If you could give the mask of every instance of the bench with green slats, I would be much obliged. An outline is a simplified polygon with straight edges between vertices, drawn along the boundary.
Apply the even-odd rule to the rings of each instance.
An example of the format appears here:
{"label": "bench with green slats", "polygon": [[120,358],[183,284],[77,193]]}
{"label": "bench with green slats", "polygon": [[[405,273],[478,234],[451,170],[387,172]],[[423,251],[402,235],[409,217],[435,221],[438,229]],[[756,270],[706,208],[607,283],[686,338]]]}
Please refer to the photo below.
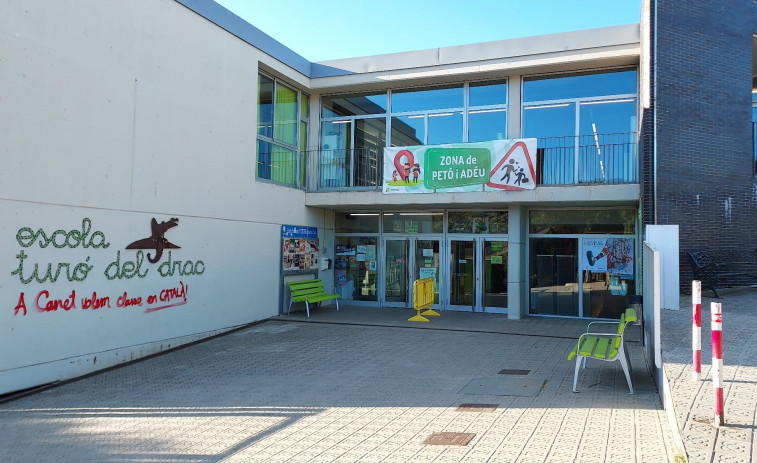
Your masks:
{"label": "bench with green slats", "polygon": [[328,300],[334,300],[339,311],[338,299],[341,295],[327,293],[324,287],[322,280],[318,279],[311,279],[309,280],[300,280],[288,282],[290,290],[290,302],[287,314],[290,313],[292,304],[296,302],[304,302],[306,306],[307,316],[310,317],[309,306],[310,303],[320,304],[320,302]]}
{"label": "bench with green slats", "polygon": [[[581,361],[586,369],[586,360],[590,358],[605,361],[612,361],[619,360],[629,386],[630,394],[634,394],[630,375],[630,360],[624,345],[624,337],[625,329],[628,323],[637,322],[636,310],[630,307],[621,316],[618,322],[595,321],[590,323],[586,333],[581,335],[576,345],[568,356],[568,361],[576,357],[576,362],[573,387],[573,392],[577,392],[577,382]],[[608,324],[617,325],[617,329],[613,332],[591,332],[591,325]]]}

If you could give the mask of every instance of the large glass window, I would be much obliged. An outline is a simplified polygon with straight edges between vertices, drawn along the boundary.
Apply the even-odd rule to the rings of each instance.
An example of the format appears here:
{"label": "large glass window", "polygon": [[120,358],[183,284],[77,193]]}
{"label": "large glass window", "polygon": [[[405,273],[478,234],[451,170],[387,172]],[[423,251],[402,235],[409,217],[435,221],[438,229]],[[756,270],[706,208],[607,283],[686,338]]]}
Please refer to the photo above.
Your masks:
{"label": "large glass window", "polygon": [[387,112],[387,96],[385,91],[384,93],[368,94],[364,93],[356,94],[329,96],[322,97],[322,117],[326,118],[330,118],[346,116],[353,116],[383,114]]}
{"label": "large glass window", "polygon": [[493,211],[489,212],[483,211],[450,211],[448,214],[448,233],[499,234],[507,234],[508,215],[507,211]]}
{"label": "large glass window", "polygon": [[288,145],[298,145],[297,132],[299,119],[298,114],[298,91],[280,84],[276,86],[274,116],[274,139]]}
{"label": "large glass window", "polygon": [[384,233],[441,233],[443,229],[443,212],[387,212],[383,214],[383,229]]}
{"label": "large glass window", "polygon": [[574,238],[533,238],[529,239],[530,257],[529,261],[530,301],[529,314],[549,315],[578,316],[578,240]]}
{"label": "large glass window", "polygon": [[427,144],[433,145],[447,143],[458,143],[463,141],[463,112],[451,112],[449,113],[428,114],[428,133]]}
{"label": "large glass window", "polygon": [[505,139],[506,138],[507,116],[506,109],[484,109],[480,110],[469,110],[468,142],[476,142]]}
{"label": "large glass window", "polygon": [[635,230],[636,211],[632,209],[598,209],[576,210],[538,210],[530,211],[529,218],[529,233],[535,234],[634,234]]}
{"label": "large glass window", "polygon": [[636,125],[636,70],[623,69],[571,75],[528,77],[523,81],[523,97],[522,136],[539,138],[537,153],[537,181],[542,184],[607,183],[638,182],[637,167]]}
{"label": "large glass window", "polygon": [[378,253],[377,238],[369,236],[361,237],[338,236],[335,240],[335,281],[337,291],[343,300],[353,300],[378,301],[377,285],[378,265]]}
{"label": "large glass window", "polygon": [[548,185],[558,185],[574,183],[576,114],[574,103],[559,103],[524,107],[522,124],[524,137],[539,138],[537,152],[537,183]]}
{"label": "large glass window", "polygon": [[355,138],[352,164],[354,164],[352,186],[377,186],[382,178],[383,164],[383,149],[386,145],[386,118],[371,118],[369,119],[355,119]]}
{"label": "large glass window", "polygon": [[507,98],[507,81],[472,82],[469,85],[468,142],[476,142],[502,139],[506,138],[507,116],[506,108]]}
{"label": "large glass window", "polygon": [[320,187],[325,188],[342,187],[347,185],[348,173],[350,169],[351,162],[350,152],[352,132],[352,120],[345,121],[323,121],[321,132],[322,133],[319,172]]}
{"label": "large glass window", "polygon": [[596,318],[617,318],[630,304],[629,296],[636,294],[635,279],[635,231],[636,213],[635,209],[611,209],[607,210],[537,210],[529,212],[529,260],[530,314],[577,316]]}
{"label": "large glass window", "polygon": [[462,108],[464,103],[463,85],[459,84],[458,85],[432,88],[418,89],[409,89],[397,90],[392,93],[392,113],[398,113],[422,111],[431,111],[441,109]]}
{"label": "large glass window", "polygon": [[336,233],[379,233],[379,212],[368,212],[340,213],[335,213],[335,229]]}
{"label": "large glass window", "polygon": [[391,142],[392,146],[410,146],[423,145],[425,142],[425,126],[426,118],[422,115],[418,116],[398,116],[391,119],[392,128],[391,135]]}
{"label": "large glass window", "polygon": [[496,80],[387,91],[322,96],[321,149],[319,163],[319,186],[323,188],[362,187],[374,187],[381,184],[383,163],[381,150],[386,146],[410,146],[485,141],[507,138],[507,80]]}
{"label": "large glass window", "polygon": [[620,94],[636,94],[636,70],[628,69],[566,75],[531,77],[524,78],[523,87],[523,102],[529,102],[571,99]]}
{"label": "large glass window", "polygon": [[258,82],[257,166],[256,173],[257,178],[270,180],[280,183],[295,186],[304,185],[304,164],[301,163],[306,144],[307,130],[307,114],[301,114],[308,109],[307,95],[303,95],[295,89],[261,73]]}
{"label": "large glass window", "polygon": [[263,75],[259,75],[258,90],[258,134],[269,138],[273,138],[273,104],[274,80]]}

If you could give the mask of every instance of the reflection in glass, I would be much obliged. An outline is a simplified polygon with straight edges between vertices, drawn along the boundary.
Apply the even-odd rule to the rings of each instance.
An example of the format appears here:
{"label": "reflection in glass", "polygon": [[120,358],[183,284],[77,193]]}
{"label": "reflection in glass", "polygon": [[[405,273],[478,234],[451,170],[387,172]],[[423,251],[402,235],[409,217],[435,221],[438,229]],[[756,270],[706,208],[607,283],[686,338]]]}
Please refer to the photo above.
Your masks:
{"label": "reflection in glass", "polygon": [[469,112],[468,133],[468,142],[476,142],[506,139],[507,114],[505,109],[490,109],[488,110],[472,110]]}
{"label": "reflection in glass", "polygon": [[273,101],[274,81],[263,75],[259,75],[258,90],[258,134],[270,138],[273,136]]}
{"label": "reflection in glass", "polygon": [[507,211],[450,211],[448,214],[448,233],[496,234],[507,234],[507,229],[508,215]]}
{"label": "reflection in glass", "polygon": [[576,114],[575,113],[575,104],[571,103],[524,107],[523,114],[523,136],[527,138],[539,138],[537,148],[537,183],[547,185],[554,184],[558,185],[574,183]]}
{"label": "reflection in glass", "polygon": [[397,90],[392,93],[392,113],[396,113],[454,108],[462,108],[464,102],[462,85],[457,85],[453,87],[443,87],[429,88],[421,90]]}
{"label": "reflection in glass", "polygon": [[579,183],[605,183],[636,182],[638,160],[635,140],[636,116],[636,100],[586,102],[579,105],[580,116]]}
{"label": "reflection in glass", "polygon": [[507,308],[507,295],[508,291],[507,286],[508,242],[504,241],[484,241],[484,257],[483,268],[484,298],[483,303],[484,307],[490,307]]}
{"label": "reflection in glass", "polygon": [[459,112],[453,113],[431,114],[428,117],[428,137],[427,144],[431,145],[447,143],[458,143],[463,141],[463,114]]}
{"label": "reflection in glass", "polygon": [[378,258],[377,241],[375,237],[335,237],[335,258],[334,267],[336,288],[342,299],[351,300],[378,301],[377,290]]}
{"label": "reflection in glass", "polygon": [[450,274],[450,304],[453,305],[474,307],[475,302],[475,280],[476,282],[475,267],[476,260],[475,251],[475,241],[469,240],[464,241],[451,241]]}
{"label": "reflection in glass", "polygon": [[529,314],[551,315],[578,316],[578,240],[574,238],[530,238],[529,262],[530,282],[530,305]]}
{"label": "reflection in glass", "polygon": [[387,112],[387,96],[385,92],[384,93],[368,94],[357,94],[330,96],[324,96],[322,99],[322,117],[326,118],[346,116],[378,114],[382,114]]}
{"label": "reflection in glass", "polygon": [[291,185],[295,185],[297,162],[296,164],[297,153],[293,150],[282,147],[258,139],[257,160],[257,174],[258,178],[267,179],[281,183]]}
{"label": "reflection in glass", "polygon": [[335,212],[335,231],[338,233],[379,233],[379,211],[373,212],[363,212],[355,213]]}
{"label": "reflection in glass", "polygon": [[469,85],[469,106],[473,107],[478,106],[503,105],[507,103],[507,85],[506,81],[489,81],[485,82],[471,82]]}
{"label": "reflection in glass", "polygon": [[274,114],[274,139],[276,140],[296,147],[298,143],[297,136],[297,129],[299,121],[298,114],[298,106],[297,91],[280,84],[276,84],[275,101],[276,99]]}
{"label": "reflection in glass", "polygon": [[419,233],[441,233],[443,228],[443,212],[385,212],[383,216],[383,233],[408,233],[412,234]]}
{"label": "reflection in glass", "polygon": [[[630,306],[629,295],[636,294],[634,274],[634,238],[609,238],[606,245],[607,251],[605,268],[591,268],[587,270],[582,270],[583,316],[585,317],[617,319]],[[581,254],[586,254],[585,247]]]}
{"label": "reflection in glass", "polygon": [[635,209],[624,208],[626,209],[584,209],[534,210],[529,212],[529,233],[534,234],[627,234],[631,235],[635,233],[635,225],[637,214]]}
{"label": "reflection in glass", "polygon": [[408,269],[407,265],[409,256],[408,250],[409,246],[409,240],[386,240],[386,258],[385,265],[386,269],[385,288],[385,300],[388,302],[395,302],[408,303]]}
{"label": "reflection in glass", "polygon": [[425,144],[425,116],[400,116],[391,118],[391,146],[416,146]]}
{"label": "reflection in glass", "polygon": [[374,186],[379,184],[380,179],[382,179],[383,161],[383,149],[386,145],[386,118],[373,118],[371,119],[359,119],[355,120],[355,131],[354,162],[355,168],[353,186]]}
{"label": "reflection in glass", "polygon": [[335,187],[342,187],[347,186],[347,173],[350,167],[351,125],[351,121],[337,122],[329,122],[327,121],[322,123],[322,134],[319,173],[320,181],[319,185],[324,188]]}
{"label": "reflection in glass", "polygon": [[529,77],[524,78],[523,87],[523,102],[545,101],[611,95],[636,94],[636,69],[627,70],[614,70],[568,75]]}

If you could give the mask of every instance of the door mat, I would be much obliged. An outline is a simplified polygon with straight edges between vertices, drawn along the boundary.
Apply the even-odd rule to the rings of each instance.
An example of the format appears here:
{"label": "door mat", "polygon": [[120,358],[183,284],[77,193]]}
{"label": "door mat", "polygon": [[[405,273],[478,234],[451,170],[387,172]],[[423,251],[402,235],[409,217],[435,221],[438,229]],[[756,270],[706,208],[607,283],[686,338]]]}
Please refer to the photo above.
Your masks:
{"label": "door mat", "polygon": [[514,396],[536,397],[540,392],[542,387],[547,379],[527,376],[507,376],[503,376],[480,378],[474,379],[461,389],[459,393],[466,394]]}

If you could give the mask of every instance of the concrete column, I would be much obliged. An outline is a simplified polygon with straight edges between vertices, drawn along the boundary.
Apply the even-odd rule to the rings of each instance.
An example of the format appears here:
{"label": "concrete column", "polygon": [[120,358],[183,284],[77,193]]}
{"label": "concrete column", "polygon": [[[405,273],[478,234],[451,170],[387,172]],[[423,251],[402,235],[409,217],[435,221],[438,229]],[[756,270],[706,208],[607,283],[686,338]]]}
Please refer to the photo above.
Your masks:
{"label": "concrete column", "polygon": [[521,86],[522,80],[520,75],[512,75],[508,77],[508,99],[507,122],[507,138],[520,138],[522,125],[521,122]]}
{"label": "concrete column", "polygon": [[526,272],[527,255],[526,251],[527,235],[527,211],[525,207],[515,204],[510,204],[508,212],[508,319],[519,319],[525,317],[528,312],[528,303],[527,292],[528,276]]}

